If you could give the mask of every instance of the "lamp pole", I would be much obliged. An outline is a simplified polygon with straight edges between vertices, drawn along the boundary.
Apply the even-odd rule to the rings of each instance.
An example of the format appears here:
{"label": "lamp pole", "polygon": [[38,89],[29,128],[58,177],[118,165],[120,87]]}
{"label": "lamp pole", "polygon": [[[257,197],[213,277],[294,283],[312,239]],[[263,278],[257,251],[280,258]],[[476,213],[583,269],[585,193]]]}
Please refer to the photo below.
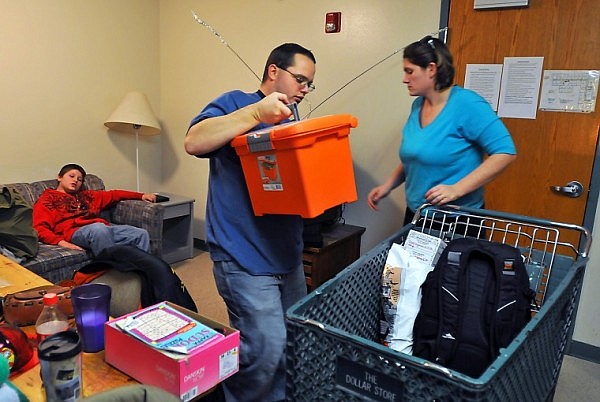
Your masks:
{"label": "lamp pole", "polygon": [[136,137],[136,186],[137,192],[140,192],[140,187],[139,182],[140,184],[139,163],[139,133],[141,126],[142,125],[137,124],[133,124],[133,128],[135,129]]}

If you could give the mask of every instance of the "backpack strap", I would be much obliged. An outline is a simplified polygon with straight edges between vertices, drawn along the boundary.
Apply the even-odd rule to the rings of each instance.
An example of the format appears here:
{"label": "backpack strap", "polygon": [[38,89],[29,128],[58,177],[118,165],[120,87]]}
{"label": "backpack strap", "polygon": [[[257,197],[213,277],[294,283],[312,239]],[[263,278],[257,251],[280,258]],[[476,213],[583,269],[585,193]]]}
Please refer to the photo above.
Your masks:
{"label": "backpack strap", "polygon": [[[509,258],[499,255],[494,255],[494,273],[497,285],[494,293],[494,299],[493,310],[496,314],[500,314],[502,310],[509,307],[509,305],[516,302],[516,298],[515,273],[513,269],[514,263],[514,259]],[[489,356],[494,357],[498,348],[498,340],[501,336],[502,326],[496,319],[490,320],[489,349]]]}
{"label": "backpack strap", "polygon": [[469,250],[465,251],[449,251],[447,252],[445,265],[442,270],[438,289],[439,293],[438,299],[439,303],[438,307],[440,322],[438,337],[438,344],[436,361],[443,365],[452,360],[456,352],[458,332],[462,325],[463,310],[464,306],[461,302],[461,296],[464,291],[461,285],[464,281],[460,280],[464,273],[464,263],[460,264],[464,259],[468,259],[470,254]]}
{"label": "backpack strap", "polygon": [[523,264],[519,253],[516,249],[512,249],[506,248],[506,252],[499,255],[496,262],[497,288],[495,310],[498,317],[495,321],[495,326],[490,338],[490,345],[494,348],[490,351],[494,357],[499,348],[506,347],[517,331],[525,325],[530,320],[530,314],[531,290],[529,287],[529,281],[526,269]]}

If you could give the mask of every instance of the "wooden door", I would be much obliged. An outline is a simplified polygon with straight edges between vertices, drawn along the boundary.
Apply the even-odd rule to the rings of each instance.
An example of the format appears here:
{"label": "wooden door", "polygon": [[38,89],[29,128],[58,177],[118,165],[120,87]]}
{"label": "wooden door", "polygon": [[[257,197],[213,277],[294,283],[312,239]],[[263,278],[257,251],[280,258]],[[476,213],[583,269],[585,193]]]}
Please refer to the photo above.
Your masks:
{"label": "wooden door", "polygon": [[[486,208],[569,223],[582,224],[589,191],[599,129],[600,103],[593,113],[574,113],[537,111],[536,119],[503,118],[504,122],[513,136],[517,147],[518,157],[505,173],[486,187]],[[473,10],[473,0],[450,0],[448,43],[456,66],[456,83],[463,85],[466,63],[489,63],[502,64],[505,57],[523,57],[544,56],[543,70],[585,70],[600,69],[600,30],[597,25],[600,20],[600,0],[571,0],[567,1],[531,0],[529,7],[491,10]],[[572,198],[552,192],[550,186],[564,186],[574,179],[584,185],[584,195],[578,198]],[[573,244],[577,244],[577,239],[569,239]]]}

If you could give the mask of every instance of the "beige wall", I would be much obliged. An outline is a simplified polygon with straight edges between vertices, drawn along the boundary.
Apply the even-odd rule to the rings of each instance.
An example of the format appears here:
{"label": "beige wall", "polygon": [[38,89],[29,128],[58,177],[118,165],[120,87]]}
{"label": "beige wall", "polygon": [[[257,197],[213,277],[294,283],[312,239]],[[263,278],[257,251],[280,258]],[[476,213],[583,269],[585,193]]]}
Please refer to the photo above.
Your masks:
{"label": "beige wall", "polygon": [[[208,161],[187,156],[181,150],[181,142],[190,120],[212,99],[227,90],[238,89],[256,91],[259,81],[214,33],[193,19],[191,10],[216,30],[233,50],[261,77],[266,57],[272,48],[284,42],[298,42],[314,51],[317,60],[316,89],[300,107],[302,116],[308,112],[308,102],[315,107],[334,92],[366,69],[409,43],[437,30],[439,22],[439,0],[430,0],[418,2],[393,0],[367,1],[329,1],[309,0],[299,3],[272,0],[201,2],[189,0],[175,2],[161,1],[161,111],[167,131],[163,148],[164,185],[174,192],[187,194],[196,197],[196,237],[204,238],[204,215]],[[404,210],[403,192],[398,190],[377,215],[369,211],[365,202],[367,192],[388,175],[397,160],[400,128],[407,115],[411,101],[402,82],[402,54],[394,56],[355,81],[316,110],[313,117],[329,114],[350,113],[358,117],[359,125],[350,136],[359,196],[359,201],[348,206],[345,216],[349,222],[370,227],[363,238],[363,250],[370,248],[387,235],[398,230]],[[336,34],[324,34],[325,14],[331,11],[342,11],[342,31]]]}
{"label": "beige wall", "polygon": [[[135,136],[110,131],[102,124],[128,92],[135,89],[146,93],[156,113],[160,110],[159,78],[159,9],[157,0],[55,0],[51,1],[31,0],[0,0],[0,133],[2,153],[0,183],[54,178],[62,165],[69,162],[81,163],[88,172],[96,173],[104,179],[108,187],[135,189]],[[147,137],[140,140],[141,190],[148,191],[157,190],[161,172],[161,137]]]}
{"label": "beige wall", "polygon": [[[205,104],[222,92],[230,89],[257,90],[258,80],[215,35],[192,19],[191,9],[215,28],[232,48],[261,76],[267,52],[282,42],[296,41],[313,50],[317,58],[316,91],[308,98],[313,108],[360,73],[409,43],[437,29],[439,16],[439,0],[414,1],[404,0],[343,0],[291,2],[282,0],[223,1],[171,0],[0,0],[0,142],[1,146],[0,183],[52,178],[63,163],[76,161],[103,178],[109,188],[135,188],[135,137],[110,131],[102,124],[128,91],[137,90],[146,93],[164,129],[159,137],[142,137],[140,144],[141,190],[146,191],[168,191],[196,198],[194,236],[204,240],[204,211],[206,195],[207,161],[186,155],[181,144],[189,122]],[[384,180],[396,163],[401,128],[407,116],[411,100],[402,82],[401,56],[396,54],[348,86],[317,109],[312,116],[350,112],[359,118],[359,125],[350,136],[360,201],[348,206],[345,216],[347,222],[368,227],[363,239],[363,251],[368,250],[388,235],[398,230],[404,209],[403,191],[397,191],[382,207],[380,213],[372,213],[366,208],[365,197],[372,186]],[[592,267],[587,276],[575,334],[576,340],[600,347],[600,330],[593,290],[600,286],[600,280]],[[325,12],[342,11],[342,33],[324,34]],[[303,116],[309,111],[306,103],[300,108]]]}

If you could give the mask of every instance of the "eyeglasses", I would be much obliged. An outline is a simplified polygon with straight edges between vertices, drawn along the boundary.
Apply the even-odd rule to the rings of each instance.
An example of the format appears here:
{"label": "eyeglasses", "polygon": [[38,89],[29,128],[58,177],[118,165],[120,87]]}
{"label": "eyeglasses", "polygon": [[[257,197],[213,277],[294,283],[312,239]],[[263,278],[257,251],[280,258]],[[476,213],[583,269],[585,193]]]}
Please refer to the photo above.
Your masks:
{"label": "eyeglasses", "polygon": [[310,93],[311,92],[316,88],[314,84],[308,80],[305,76],[293,73],[284,68],[277,66],[280,69],[292,75],[296,82],[301,86],[306,86],[306,87]]}

